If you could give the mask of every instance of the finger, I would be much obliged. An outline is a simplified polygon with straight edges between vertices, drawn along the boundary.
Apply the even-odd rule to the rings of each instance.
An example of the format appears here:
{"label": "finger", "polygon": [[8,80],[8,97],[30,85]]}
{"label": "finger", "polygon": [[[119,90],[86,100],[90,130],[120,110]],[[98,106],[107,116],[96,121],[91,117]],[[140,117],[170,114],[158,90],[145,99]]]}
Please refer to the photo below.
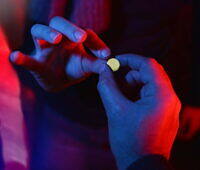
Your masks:
{"label": "finger", "polygon": [[106,61],[101,59],[95,59],[83,57],[82,60],[82,68],[84,73],[94,73],[99,74],[104,70],[105,70],[106,65]]}
{"label": "finger", "polygon": [[169,79],[162,66],[156,62],[157,61],[151,58],[148,58],[137,55],[131,54],[124,54],[126,55],[121,55],[116,57],[120,62],[121,66],[128,66],[131,68],[140,72],[140,78],[141,82],[145,84],[148,83],[152,83],[155,85],[162,84],[166,85],[171,86],[171,83]]}
{"label": "finger", "polygon": [[175,93],[171,83],[167,75],[161,65],[157,63],[154,59],[151,59],[131,54],[128,54],[119,56],[115,57],[120,61],[121,66],[128,66],[134,70],[138,71],[139,80],[143,85],[141,89],[140,94],[141,99],[155,100],[157,102],[167,102],[170,100],[174,99]]}
{"label": "finger", "polygon": [[125,78],[128,84],[132,86],[133,87],[137,86],[136,85],[141,83],[140,77],[140,73],[138,71],[134,70],[133,70],[129,72],[128,72]]}
{"label": "finger", "polygon": [[11,62],[15,64],[16,65],[21,66],[31,71],[38,73],[42,72],[42,64],[38,62],[30,57],[18,51],[14,51],[16,52],[11,53],[10,58]]}
{"label": "finger", "polygon": [[51,19],[49,26],[54,29],[65,35],[67,38],[73,42],[75,42],[79,43],[85,41],[85,40],[87,36],[86,32],[80,28],[76,26],[67,20],[61,17],[53,17],[55,18]]}
{"label": "finger", "polygon": [[139,71],[142,67],[144,64],[145,63],[147,63],[148,59],[145,57],[140,56],[135,54],[125,54],[117,56],[116,57],[120,62],[122,66],[128,66],[133,69],[136,70],[138,70]]}
{"label": "finger", "polygon": [[44,25],[38,24],[37,24],[33,26],[31,30],[31,33],[34,38],[34,39],[39,40],[44,40],[48,42],[49,43],[53,44],[57,44],[61,42],[62,38],[62,34],[50,27]]}
{"label": "finger", "polygon": [[111,51],[110,50],[103,41],[99,38],[97,34],[91,30],[87,29],[89,30],[86,30],[87,36],[87,38],[84,43],[85,46],[90,49],[90,50],[95,56],[99,58],[106,59],[111,55]]}
{"label": "finger", "polygon": [[101,72],[99,76],[98,89],[99,93],[105,108],[108,115],[108,116],[112,116],[119,113],[119,112],[123,111],[123,106],[125,106],[126,105],[128,101],[121,92],[117,86],[117,85],[114,79],[112,72],[109,68],[110,67],[106,66],[103,72]]}

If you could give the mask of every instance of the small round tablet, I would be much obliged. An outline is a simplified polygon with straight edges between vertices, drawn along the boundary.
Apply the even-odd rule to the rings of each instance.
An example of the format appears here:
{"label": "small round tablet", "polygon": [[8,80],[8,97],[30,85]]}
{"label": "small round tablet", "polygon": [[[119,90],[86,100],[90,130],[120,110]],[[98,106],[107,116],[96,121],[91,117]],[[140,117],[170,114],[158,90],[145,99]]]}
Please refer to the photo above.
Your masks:
{"label": "small round tablet", "polygon": [[120,66],[120,62],[116,59],[114,58],[112,58],[107,61],[107,65],[113,70],[111,71],[115,71],[114,72],[119,70]]}

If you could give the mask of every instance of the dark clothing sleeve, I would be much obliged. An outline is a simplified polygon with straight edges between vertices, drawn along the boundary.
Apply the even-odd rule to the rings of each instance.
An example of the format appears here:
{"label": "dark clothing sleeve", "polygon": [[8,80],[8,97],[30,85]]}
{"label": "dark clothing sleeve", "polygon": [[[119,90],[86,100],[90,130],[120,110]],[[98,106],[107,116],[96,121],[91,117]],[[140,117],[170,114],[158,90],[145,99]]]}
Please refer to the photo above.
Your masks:
{"label": "dark clothing sleeve", "polygon": [[170,164],[163,156],[157,155],[147,155],[149,156],[145,156],[135,162],[128,167],[127,170],[174,170]]}
{"label": "dark clothing sleeve", "polygon": [[171,39],[170,34],[171,34],[170,27],[175,17],[182,5],[178,0],[150,0],[152,1],[146,0],[123,0],[123,1],[117,11],[114,15],[115,25],[111,29],[111,34],[113,34],[113,38],[111,38],[112,43],[117,35],[118,38],[113,45],[113,49],[114,53],[135,53],[143,55],[150,57],[163,57],[166,53],[169,48]]}
{"label": "dark clothing sleeve", "polygon": [[196,106],[200,106],[200,54],[199,50],[200,46],[200,10],[200,2],[199,0],[195,0],[193,1],[193,5],[194,13],[193,11],[194,16],[193,29],[193,50],[192,71],[192,83],[190,99],[192,105]]}

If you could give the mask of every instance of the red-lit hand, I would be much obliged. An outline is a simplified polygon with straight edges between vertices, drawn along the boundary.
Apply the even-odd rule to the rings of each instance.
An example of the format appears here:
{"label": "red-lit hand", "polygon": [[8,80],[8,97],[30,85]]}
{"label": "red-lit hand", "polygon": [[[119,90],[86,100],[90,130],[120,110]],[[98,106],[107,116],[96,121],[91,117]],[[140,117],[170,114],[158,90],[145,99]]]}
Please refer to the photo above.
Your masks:
{"label": "red-lit hand", "polygon": [[[50,22],[49,26],[42,25],[38,24],[33,26],[31,31],[35,44],[36,50],[34,54],[30,56],[27,56],[19,52],[12,53],[11,57],[11,61],[16,64],[22,66],[31,71],[38,82],[45,90],[52,91],[57,91],[62,89],[70,85],[78,82],[84,79],[91,73],[99,73],[103,65],[106,63],[105,60],[110,54],[110,50],[108,48],[103,42],[95,33],[90,30],[85,31],[71,23],[63,18],[59,17],[54,17]],[[86,53],[85,46],[89,49],[93,55]]]}
{"label": "red-lit hand", "polygon": [[180,128],[179,139],[184,140],[190,140],[197,135],[200,131],[200,109],[199,107],[195,107],[191,106],[188,105],[183,108],[183,111],[182,116],[180,122]]}
{"label": "red-lit hand", "polygon": [[125,97],[119,89],[115,81],[114,81],[112,73],[109,68],[105,67],[105,69],[100,75],[98,89],[107,113],[109,130],[109,135],[111,147],[119,168],[124,170],[132,163],[143,156],[151,154],[158,154],[168,158],[170,154],[171,148],[178,130],[179,120],[179,113],[181,105],[179,100],[173,89],[170,81],[163,68],[153,59],[149,59],[139,56],[131,54],[127,54],[116,57],[120,62],[122,66],[129,66],[132,70],[126,75],[127,82],[133,85],[136,83],[143,84],[140,94],[140,99],[134,102]]}

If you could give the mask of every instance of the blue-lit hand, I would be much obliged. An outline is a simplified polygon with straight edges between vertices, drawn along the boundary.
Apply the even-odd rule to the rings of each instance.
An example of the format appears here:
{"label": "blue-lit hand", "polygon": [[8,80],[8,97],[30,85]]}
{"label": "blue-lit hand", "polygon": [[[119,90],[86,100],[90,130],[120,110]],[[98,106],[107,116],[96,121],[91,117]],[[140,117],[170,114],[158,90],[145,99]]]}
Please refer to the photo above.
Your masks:
{"label": "blue-lit hand", "polygon": [[[36,49],[33,55],[27,56],[18,51],[11,54],[11,61],[17,65],[23,66],[25,68],[31,71],[38,82],[45,90],[52,91],[58,91],[70,85],[78,82],[84,79],[91,73],[98,73],[102,67],[105,63],[105,59],[110,55],[110,51],[103,41],[91,30],[83,30],[63,18],[59,17],[54,17],[50,22],[49,26],[37,24],[32,27],[31,31],[35,44]],[[91,51],[91,54],[88,54],[85,49],[86,48]]]}
{"label": "blue-lit hand", "polygon": [[109,137],[112,150],[117,162],[119,169],[125,169],[133,162],[145,155],[152,154],[160,154],[167,158],[169,157],[170,151],[179,126],[179,113],[181,105],[179,100],[173,89],[170,81],[162,66],[157,63],[154,59],[150,59],[136,55],[131,54],[127,54],[116,57],[120,62],[122,66],[128,66],[132,69],[126,76],[126,81],[134,86],[136,83],[143,84],[140,93],[140,99],[134,102],[125,97],[119,89],[113,77],[113,75],[110,69],[106,67],[104,71],[100,74],[98,89],[104,105],[107,114],[109,130]]}

